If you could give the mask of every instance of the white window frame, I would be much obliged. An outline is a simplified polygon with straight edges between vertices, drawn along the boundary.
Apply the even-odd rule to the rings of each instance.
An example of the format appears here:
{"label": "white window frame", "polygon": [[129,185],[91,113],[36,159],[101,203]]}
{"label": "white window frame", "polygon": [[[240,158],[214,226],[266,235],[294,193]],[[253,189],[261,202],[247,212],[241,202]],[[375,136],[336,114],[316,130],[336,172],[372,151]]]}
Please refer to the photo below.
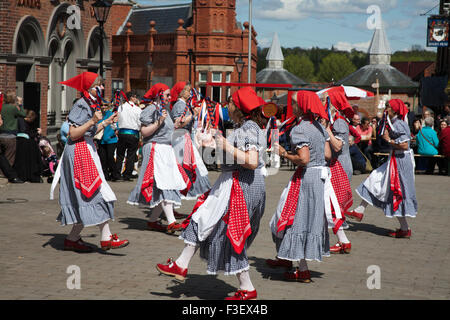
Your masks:
{"label": "white window frame", "polygon": [[[215,72],[213,71],[211,76],[212,80],[211,82],[219,83],[222,82],[222,72]],[[222,87],[218,87],[219,89],[219,95],[220,99],[216,102],[221,102],[222,94]],[[215,73],[216,75],[219,74],[220,76],[219,81],[214,81],[214,77]],[[214,96],[213,92],[215,87],[213,85],[211,88],[211,96],[212,100]]]}

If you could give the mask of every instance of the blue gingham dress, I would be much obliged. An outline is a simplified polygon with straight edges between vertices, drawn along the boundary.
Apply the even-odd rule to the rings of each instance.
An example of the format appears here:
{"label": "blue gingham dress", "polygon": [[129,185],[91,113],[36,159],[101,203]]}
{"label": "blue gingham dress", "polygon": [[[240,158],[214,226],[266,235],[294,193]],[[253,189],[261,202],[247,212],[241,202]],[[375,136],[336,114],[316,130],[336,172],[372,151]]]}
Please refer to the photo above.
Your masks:
{"label": "blue gingham dress", "polygon": [[[162,202],[165,201],[173,204],[175,208],[179,208],[181,205],[181,193],[177,190],[163,190],[159,189],[155,180],[153,187],[153,192],[151,201],[147,202],[141,192],[141,188],[145,173],[150,157],[153,142],[162,144],[171,145],[174,127],[173,122],[170,116],[170,111],[166,108],[168,115],[162,125],[156,130],[154,134],[143,139],[144,144],[142,149],[143,161],[140,170],[136,186],[129,195],[128,202],[130,204],[149,205],[151,209],[157,206]],[[160,114],[157,108],[154,104],[150,104],[141,112],[140,119],[142,125],[147,126],[159,120]],[[173,168],[173,170],[178,170],[178,168]]]}
{"label": "blue gingham dress", "polygon": [[[242,188],[248,211],[252,232],[246,240],[244,248],[240,254],[236,253],[226,234],[227,230],[227,225],[221,218],[212,231],[208,238],[201,242],[198,239],[198,226],[196,222],[192,220],[185,230],[181,233],[180,237],[185,243],[200,246],[200,257],[207,261],[207,274],[217,274],[218,271],[224,271],[224,275],[232,275],[249,270],[247,251],[258,233],[260,223],[265,207],[265,181],[260,169],[264,166],[262,159],[262,152],[265,145],[265,138],[263,132],[255,122],[248,120],[239,128],[234,131],[227,139],[232,144],[237,148],[246,151],[256,148],[259,152],[259,164],[257,170],[249,170],[237,164],[230,164],[228,160],[222,167],[222,171],[239,171],[239,183]],[[227,212],[229,207],[222,214],[222,218]]]}
{"label": "blue gingham dress", "polygon": [[[60,175],[59,203],[61,207],[61,211],[56,220],[60,221],[61,225],[80,224],[87,226],[97,225],[114,218],[114,201],[105,201],[100,191],[98,191],[89,199],[82,195],[81,191],[75,187],[74,176],[74,156],[76,144],[69,138],[68,139],[60,162],[61,168]],[[85,100],[81,97],[73,106],[68,116],[68,121],[71,126],[81,126],[91,119],[95,110],[89,106]],[[98,159],[97,169],[102,181],[102,185],[107,183],[102,170],[93,139],[97,130],[97,125],[93,125],[84,135],[86,143],[90,145],[94,152],[93,157]]]}
{"label": "blue gingham dress", "polygon": [[[177,160],[181,165],[183,161],[185,143],[185,133],[188,133],[191,137],[192,141],[192,129],[194,121],[193,120],[183,128],[176,129],[174,132],[172,145],[174,149]],[[196,178],[195,182],[192,186],[185,197],[182,194],[182,199],[190,200],[194,200],[206,192],[211,189],[211,185],[208,176],[201,176],[198,167],[196,169]],[[173,121],[182,116],[186,106],[186,104],[183,100],[179,99],[174,105],[171,111],[171,116]],[[186,172],[190,179],[192,179],[192,174],[189,170],[185,169],[185,173]],[[189,109],[185,116],[189,116],[191,114]],[[203,161],[200,156],[200,159],[195,159],[198,161]],[[193,148],[196,148],[193,140]]]}
{"label": "blue gingham dress", "polygon": [[[411,156],[409,153],[399,150],[395,150],[394,154],[396,158],[403,198],[397,211],[393,212],[393,194],[389,188],[388,202],[383,202],[373,196],[368,189],[364,186],[364,182],[360,184],[356,191],[360,197],[370,204],[383,210],[386,217],[416,217],[418,206],[416,196],[414,177],[414,167]],[[409,127],[406,122],[395,117],[392,121],[394,131],[390,131],[390,138],[394,140],[397,143],[408,142],[408,149],[411,136]],[[378,170],[387,169],[388,162],[385,162]]]}
{"label": "blue gingham dress", "polygon": [[332,131],[335,137],[343,142],[342,149],[336,153],[332,148],[332,154],[333,158],[337,158],[346,173],[350,182],[352,178],[353,168],[349,151],[349,129],[348,124],[343,118],[338,118],[333,124]]}
{"label": "blue gingham dress", "polygon": [[[328,225],[325,214],[324,199],[324,182],[321,178],[321,170],[317,167],[323,167],[327,165],[325,158],[324,149],[325,142],[330,138],[324,127],[316,121],[303,120],[300,124],[294,127],[291,132],[291,138],[292,150],[296,150],[296,148],[308,147],[310,154],[310,161],[303,170],[301,177],[301,184],[298,202],[293,224],[286,227],[282,238],[277,237],[277,225],[276,212],[272,219],[271,224],[272,237],[275,242],[278,258],[293,261],[298,261],[302,259],[321,261],[323,256],[329,256],[329,236],[327,228]],[[282,198],[280,202],[286,200]]]}

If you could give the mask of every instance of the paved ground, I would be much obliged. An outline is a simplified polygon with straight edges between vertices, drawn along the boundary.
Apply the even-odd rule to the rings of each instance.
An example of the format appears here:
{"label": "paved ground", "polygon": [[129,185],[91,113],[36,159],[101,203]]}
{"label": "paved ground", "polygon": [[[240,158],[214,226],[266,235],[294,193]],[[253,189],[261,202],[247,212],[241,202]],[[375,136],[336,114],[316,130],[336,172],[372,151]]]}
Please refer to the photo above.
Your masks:
{"label": "paved ground", "polygon": [[[169,257],[177,257],[184,245],[177,237],[155,232],[147,231],[144,211],[126,204],[126,199],[133,186],[131,182],[110,183],[118,198],[115,214],[117,219],[111,225],[112,232],[130,240],[131,244],[126,248],[103,254],[100,250],[87,254],[62,251],[64,238],[71,227],[61,227],[55,220],[58,213],[58,201],[48,201],[50,184],[6,185],[3,179],[0,183],[0,299],[221,299],[235,291],[238,282],[234,276],[212,276],[206,274],[206,264],[196,255],[191,262],[188,278],[184,284],[175,284],[170,278],[159,275],[155,268],[155,263],[164,262]],[[266,181],[267,189],[267,204],[260,231],[249,252],[252,279],[261,299],[450,299],[450,214],[448,205],[450,193],[448,177],[416,175],[416,184],[419,207],[418,217],[410,222],[413,233],[412,239],[393,239],[385,236],[386,232],[397,227],[397,221],[386,218],[379,210],[369,207],[362,223],[351,223],[347,234],[353,245],[351,255],[333,255],[320,263],[314,262],[309,263],[313,279],[311,284],[289,283],[282,281],[282,270],[274,270],[265,266],[264,259],[275,257],[275,252],[268,226],[281,192],[293,172],[282,170],[278,175],[269,177]],[[68,290],[67,283],[71,274],[67,273],[67,268],[73,264],[80,268],[80,289]],[[368,289],[367,282],[372,273],[368,273],[368,266],[379,266],[381,289]],[[95,227],[90,227],[81,232],[84,240],[99,247],[99,230]],[[353,189],[368,175],[354,176],[352,184]],[[181,212],[188,213],[195,203],[185,202]],[[210,176],[213,183],[218,174],[213,171]],[[332,245],[336,238],[331,235]]]}

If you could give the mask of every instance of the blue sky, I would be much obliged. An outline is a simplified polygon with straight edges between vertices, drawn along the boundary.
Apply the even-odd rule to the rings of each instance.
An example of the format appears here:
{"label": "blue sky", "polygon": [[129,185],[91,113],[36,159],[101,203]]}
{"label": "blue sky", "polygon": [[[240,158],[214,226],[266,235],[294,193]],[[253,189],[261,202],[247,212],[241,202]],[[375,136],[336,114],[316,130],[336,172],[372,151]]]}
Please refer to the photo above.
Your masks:
{"label": "blue sky", "polygon": [[[277,31],[282,47],[298,47],[309,48],[313,47],[328,48],[335,47],[342,50],[349,50],[353,47],[366,52],[374,31],[368,28],[367,21],[374,11],[368,14],[367,7],[374,5],[380,9],[382,19],[393,52],[400,50],[409,50],[412,45],[419,45],[428,50],[435,50],[426,46],[426,32],[427,16],[420,16],[437,5],[437,7],[428,13],[437,15],[439,0],[253,0],[253,25],[258,34],[257,39],[260,47],[269,47],[273,34]],[[237,0],[237,19],[242,22],[249,20],[249,0]],[[184,3],[189,3],[189,0],[135,0],[141,5],[158,5]]]}

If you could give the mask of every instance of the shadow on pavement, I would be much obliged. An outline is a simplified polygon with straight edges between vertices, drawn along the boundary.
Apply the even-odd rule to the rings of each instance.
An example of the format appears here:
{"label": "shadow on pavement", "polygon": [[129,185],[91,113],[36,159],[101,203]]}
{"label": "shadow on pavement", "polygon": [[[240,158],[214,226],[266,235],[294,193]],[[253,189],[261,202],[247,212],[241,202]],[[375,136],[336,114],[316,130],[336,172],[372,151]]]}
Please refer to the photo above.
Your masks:
{"label": "shadow on pavement", "polygon": [[[44,234],[38,233],[38,235],[48,237],[52,237],[46,242],[41,246],[44,248],[49,245],[53,248],[59,251],[64,251],[64,240],[67,236],[67,234]],[[106,255],[117,256],[124,256],[127,254],[112,253],[111,250],[105,251],[103,250],[99,247],[98,246],[86,241],[84,241],[86,238],[92,238],[97,237],[93,234],[89,235],[86,235],[82,236],[83,241],[94,249],[93,250],[93,251],[89,253],[97,253]],[[90,254],[88,253],[79,253],[82,254]],[[77,252],[72,251],[72,252],[77,253]]]}
{"label": "shadow on pavement", "polygon": [[392,229],[388,229],[381,227],[376,226],[372,224],[362,223],[355,223],[347,220],[349,226],[348,230],[351,231],[362,231],[372,233],[376,235],[383,236],[388,236],[389,231],[390,232],[394,230]]}
{"label": "shadow on pavement", "polygon": [[[127,229],[139,230],[140,231],[154,232],[168,235],[169,236],[173,236],[178,237],[180,233],[179,231],[174,232],[176,233],[170,234],[162,231],[150,230],[147,228],[147,224],[148,220],[146,220],[138,218],[121,218],[119,223],[123,223],[128,225]],[[159,221],[162,225],[167,226],[167,224],[162,222],[161,218]]]}
{"label": "shadow on pavement", "polygon": [[172,286],[166,288],[172,293],[154,292],[149,293],[156,296],[177,298],[196,297],[203,300],[222,300],[237,290],[237,287],[232,286],[222,280],[218,279],[216,275],[188,275],[184,283],[177,282],[162,274],[161,277],[166,277]]}
{"label": "shadow on pavement", "polygon": [[[252,267],[255,267],[256,271],[260,273],[264,279],[267,279],[277,281],[281,281],[288,282],[284,278],[284,273],[289,270],[285,268],[272,268],[266,265],[266,259],[254,257],[249,257],[249,262]],[[323,273],[310,270],[311,278],[314,282],[314,278],[321,278]],[[293,263],[294,267],[299,264]]]}

